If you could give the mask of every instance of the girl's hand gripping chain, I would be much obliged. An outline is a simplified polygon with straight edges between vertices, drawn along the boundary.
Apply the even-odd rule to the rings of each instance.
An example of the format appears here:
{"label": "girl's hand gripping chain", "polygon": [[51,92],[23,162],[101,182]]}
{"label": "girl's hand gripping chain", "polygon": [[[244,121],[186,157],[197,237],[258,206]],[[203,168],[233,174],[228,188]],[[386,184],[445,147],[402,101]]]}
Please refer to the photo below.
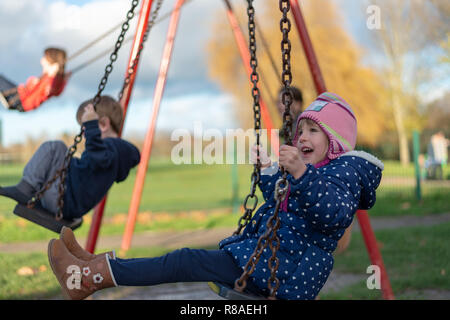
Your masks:
{"label": "girl's hand gripping chain", "polygon": [[[261,164],[261,169],[263,169],[269,167],[271,164],[271,160],[267,154],[266,150],[262,147],[260,145],[259,150],[259,157]],[[257,160],[257,148],[259,148],[255,145],[253,146],[252,147],[250,156],[250,160],[252,164],[256,164]]]}
{"label": "girl's hand gripping chain", "polygon": [[297,147],[285,145],[281,145],[280,148],[279,161],[280,165],[287,171],[296,179],[300,178],[306,170],[306,166],[304,162],[301,157],[300,152]]}

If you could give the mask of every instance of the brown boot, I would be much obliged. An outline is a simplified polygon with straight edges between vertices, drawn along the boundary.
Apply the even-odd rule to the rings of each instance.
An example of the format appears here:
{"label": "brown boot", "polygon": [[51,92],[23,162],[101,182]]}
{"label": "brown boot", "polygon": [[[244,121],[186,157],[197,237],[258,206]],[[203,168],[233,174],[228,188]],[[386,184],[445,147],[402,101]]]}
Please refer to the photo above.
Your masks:
{"label": "brown boot", "polygon": [[57,239],[53,239],[49,242],[48,249],[48,257],[50,265],[61,286],[64,297],[71,300],[80,300],[89,296],[98,290],[117,286],[110,268],[109,259],[107,255],[101,255],[90,261],[84,261],[79,259],[72,255],[61,240]]}
{"label": "brown boot", "polygon": [[76,240],[73,230],[67,227],[63,227],[60,233],[60,238],[64,243],[67,249],[76,257],[82,260],[89,261],[106,254],[109,255],[109,259],[115,259],[115,252],[111,251],[103,253],[96,255],[89,252],[81,247]]}

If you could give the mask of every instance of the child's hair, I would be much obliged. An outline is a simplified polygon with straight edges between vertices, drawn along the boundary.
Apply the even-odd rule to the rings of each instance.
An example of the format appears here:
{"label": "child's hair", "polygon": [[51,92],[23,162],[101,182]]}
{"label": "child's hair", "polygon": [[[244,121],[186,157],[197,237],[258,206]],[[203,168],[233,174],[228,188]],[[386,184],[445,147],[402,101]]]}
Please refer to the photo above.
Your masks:
{"label": "child's hair", "polygon": [[[106,96],[101,96],[100,102],[96,106],[96,112],[100,118],[104,117],[108,117],[110,121],[113,131],[119,134],[121,128],[123,117],[123,111],[121,106],[119,102],[118,102],[113,98],[109,96],[105,95]],[[89,104],[93,104],[93,99],[89,99],[80,105],[77,111],[76,117],[78,122],[81,123],[81,118],[83,114],[85,107]]]}
{"label": "child's hair", "polygon": [[[303,97],[302,93],[300,89],[294,86],[290,86],[292,87],[289,87],[289,91],[291,94],[294,101],[299,101],[297,102],[303,103]],[[279,96],[280,96],[284,89],[284,87],[281,87],[278,92]]]}
{"label": "child's hair", "polygon": [[304,123],[305,123],[311,126],[313,125],[317,125],[317,124],[314,120],[307,118],[302,118],[302,119],[298,121],[298,125],[297,130],[298,131],[300,130],[303,124]]}
{"label": "child's hair", "polygon": [[44,57],[52,64],[57,63],[59,68],[57,73],[60,74],[64,74],[65,69],[66,57],[66,51],[64,50],[59,48],[49,47],[44,50]]}

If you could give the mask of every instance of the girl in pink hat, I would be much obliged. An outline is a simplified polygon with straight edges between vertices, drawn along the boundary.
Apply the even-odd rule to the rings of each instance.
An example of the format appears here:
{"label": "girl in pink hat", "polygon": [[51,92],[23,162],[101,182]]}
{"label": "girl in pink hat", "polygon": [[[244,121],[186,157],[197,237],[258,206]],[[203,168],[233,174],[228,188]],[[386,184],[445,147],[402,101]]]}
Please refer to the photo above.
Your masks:
{"label": "girl in pink hat", "polygon": [[[257,246],[259,238],[267,231],[266,226],[276,207],[274,196],[275,186],[281,175],[280,165],[288,171],[289,193],[279,211],[280,227],[277,233],[279,240],[277,277],[279,285],[276,295],[277,299],[315,299],[330,275],[334,263],[333,254],[339,240],[352,222],[357,209],[369,209],[375,204],[376,190],[380,182],[383,163],[368,153],[354,150],[356,139],[356,119],[349,105],[340,97],[331,93],[323,93],[299,116],[294,146],[283,145],[280,149],[279,165],[261,159],[264,164],[259,185],[265,201],[254,215],[241,234],[229,237],[221,241],[217,250],[190,249],[186,248],[173,251],[161,257],[130,259],[119,259],[106,254],[93,256],[84,251],[76,242],[69,230],[62,230],[61,239],[50,241],[48,252],[51,267],[61,285],[65,297],[72,299],[83,299],[99,289],[117,286],[145,286],[175,282],[206,281],[220,282],[232,287]],[[259,261],[248,279],[246,289],[251,293],[262,296],[269,296],[268,283],[272,273],[267,263],[271,259],[272,251],[266,247],[261,254]],[[77,271],[69,273],[68,266]]]}

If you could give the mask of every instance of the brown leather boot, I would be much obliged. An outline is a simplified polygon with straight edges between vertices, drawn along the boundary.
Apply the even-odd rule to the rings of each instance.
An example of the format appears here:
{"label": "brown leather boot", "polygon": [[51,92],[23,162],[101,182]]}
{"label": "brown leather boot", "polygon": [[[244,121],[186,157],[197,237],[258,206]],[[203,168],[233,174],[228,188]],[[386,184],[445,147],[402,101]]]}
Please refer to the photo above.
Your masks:
{"label": "brown leather boot", "polygon": [[70,300],[79,300],[84,299],[100,289],[108,288],[117,286],[110,268],[108,255],[101,255],[90,261],[83,261],[72,255],[61,240],[57,239],[53,239],[49,242],[48,249],[48,257],[50,265],[61,286],[64,297]]}
{"label": "brown leather boot", "polygon": [[115,259],[115,252],[111,251],[103,253],[96,255],[89,252],[81,247],[76,240],[75,236],[73,232],[70,228],[64,226],[60,233],[60,238],[64,243],[67,249],[76,257],[82,260],[89,261],[106,254],[109,255],[109,259]]}

